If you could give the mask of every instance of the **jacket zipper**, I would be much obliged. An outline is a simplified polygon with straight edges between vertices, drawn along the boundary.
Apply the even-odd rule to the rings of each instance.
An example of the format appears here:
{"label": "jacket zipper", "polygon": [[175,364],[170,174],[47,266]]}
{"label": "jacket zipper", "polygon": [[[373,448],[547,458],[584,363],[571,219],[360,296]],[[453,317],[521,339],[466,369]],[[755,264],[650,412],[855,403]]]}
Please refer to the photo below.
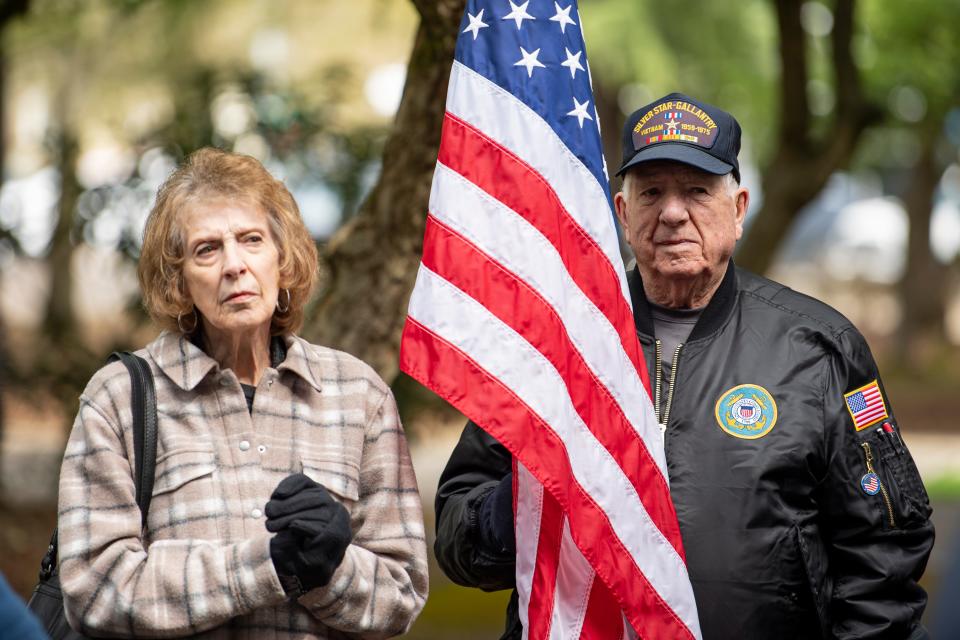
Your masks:
{"label": "jacket zipper", "polygon": [[665,432],[665,424],[660,420],[661,412],[661,379],[662,357],[662,344],[659,339],[655,341],[655,388],[654,401],[655,415],[662,434]]}
{"label": "jacket zipper", "polygon": [[655,340],[655,372],[656,376],[654,397],[656,418],[661,431],[664,436],[669,419],[673,399],[678,367],[678,358],[683,345],[682,343],[678,344],[674,353],[673,362],[671,369],[670,380],[670,385],[667,397],[666,407],[661,410],[662,370],[662,344],[660,340]]}
{"label": "jacket zipper", "polygon": [[663,423],[665,427],[669,423],[669,419],[675,390],[679,360],[679,355],[683,345],[682,343],[677,345],[676,349],[674,353],[673,362],[671,370],[670,383],[670,388],[668,394]]}
{"label": "jacket zipper", "polygon": [[[880,491],[886,506],[891,528],[896,528],[894,514],[890,497],[882,480],[880,480]],[[880,476],[876,472],[873,465],[873,457],[872,450],[869,444],[865,442],[861,444],[865,454],[866,467],[868,472],[876,474],[879,479]]]}

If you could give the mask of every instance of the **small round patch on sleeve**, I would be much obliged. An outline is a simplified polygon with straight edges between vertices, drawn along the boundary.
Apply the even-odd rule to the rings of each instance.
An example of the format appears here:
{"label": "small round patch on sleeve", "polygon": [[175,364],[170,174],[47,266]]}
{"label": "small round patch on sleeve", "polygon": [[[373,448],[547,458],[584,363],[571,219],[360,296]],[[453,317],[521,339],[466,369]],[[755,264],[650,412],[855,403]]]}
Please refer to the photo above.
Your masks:
{"label": "small round patch on sleeve", "polygon": [[861,486],[864,492],[869,495],[876,495],[880,490],[880,481],[879,477],[876,473],[870,472],[863,476],[860,481]]}
{"label": "small round patch on sleeve", "polygon": [[743,384],[732,388],[721,395],[715,406],[715,415],[720,428],[731,436],[744,439],[756,439],[765,436],[773,429],[778,417],[777,406],[771,394],[761,386],[752,384]]}

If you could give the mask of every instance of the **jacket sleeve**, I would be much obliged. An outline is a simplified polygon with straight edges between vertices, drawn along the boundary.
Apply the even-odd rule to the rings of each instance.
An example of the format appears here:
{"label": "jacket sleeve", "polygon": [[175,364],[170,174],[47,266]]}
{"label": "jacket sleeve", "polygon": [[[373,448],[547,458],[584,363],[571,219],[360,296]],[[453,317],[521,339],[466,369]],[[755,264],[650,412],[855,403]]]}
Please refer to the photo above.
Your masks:
{"label": "jacket sleeve", "polygon": [[[827,361],[824,388],[824,415],[825,475],[815,495],[821,506],[832,590],[829,617],[833,625],[832,636],[839,639],[898,638],[926,638],[919,621],[926,603],[926,594],[918,584],[933,545],[934,535],[929,501],[915,465],[902,440],[871,353],[863,337],[852,327],[841,333],[837,353]],[[844,396],[876,382],[887,418],[871,418],[857,429]],[[879,488],[871,482],[870,472],[879,476]],[[887,422],[893,433],[883,427]]]}
{"label": "jacket sleeve", "polygon": [[[71,626],[89,635],[109,637],[183,637],[216,627],[237,616],[283,601],[285,596],[270,559],[268,531],[233,544],[198,539],[160,540],[145,548],[132,473],[132,438],[125,438],[120,422],[121,409],[111,401],[129,404],[129,385],[123,390],[117,383],[127,375],[121,364],[114,364],[100,371],[115,375],[97,374],[80,400],[80,408],[66,448],[59,483],[59,569],[66,617]],[[108,384],[116,386],[115,395],[105,391]]]}
{"label": "jacket sleeve", "polygon": [[350,509],[354,537],[329,584],[309,592],[298,600],[327,626],[349,633],[351,637],[385,638],[406,632],[424,606],[428,591],[427,555],[421,501],[410,457],[394,399],[388,388],[383,387],[384,397],[371,418],[366,429],[360,479],[360,498]]}
{"label": "jacket sleeve", "polygon": [[442,571],[455,583],[488,591],[507,589],[515,587],[515,556],[511,553],[504,553],[494,545],[486,542],[483,538],[479,524],[479,507],[483,500],[512,469],[511,455],[502,445],[472,422],[468,422],[441,476],[435,504],[436,520],[435,554]]}

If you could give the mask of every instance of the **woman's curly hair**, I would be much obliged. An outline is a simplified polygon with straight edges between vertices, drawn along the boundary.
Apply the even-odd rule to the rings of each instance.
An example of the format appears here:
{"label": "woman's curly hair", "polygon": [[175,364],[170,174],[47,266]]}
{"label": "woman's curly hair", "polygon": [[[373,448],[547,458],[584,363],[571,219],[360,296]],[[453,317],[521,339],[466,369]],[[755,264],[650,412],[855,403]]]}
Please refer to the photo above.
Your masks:
{"label": "woman's curly hair", "polygon": [[297,332],[303,324],[305,307],[318,281],[318,256],[316,246],[302,219],[297,204],[283,182],[274,178],[256,158],[213,148],[202,148],[192,154],[161,186],[145,226],[138,271],[144,306],[154,320],[164,328],[179,331],[177,317],[192,313],[193,305],[187,293],[183,276],[184,246],[183,212],[195,203],[221,199],[234,200],[259,206],[267,215],[271,232],[279,250],[279,288],[289,290],[290,302],[288,310],[274,313],[271,328],[273,334],[287,334]]}

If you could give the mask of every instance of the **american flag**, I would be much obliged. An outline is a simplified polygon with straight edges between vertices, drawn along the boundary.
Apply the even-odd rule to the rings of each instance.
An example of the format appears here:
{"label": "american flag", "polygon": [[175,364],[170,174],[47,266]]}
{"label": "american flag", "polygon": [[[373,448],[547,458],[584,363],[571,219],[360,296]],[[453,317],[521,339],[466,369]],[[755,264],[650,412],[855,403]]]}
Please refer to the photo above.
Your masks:
{"label": "american flag", "polygon": [[846,404],[854,422],[855,429],[859,431],[879,421],[888,417],[886,407],[876,379],[870,383],[845,395]]}
{"label": "american flag", "polygon": [[509,449],[515,460],[516,579],[525,638],[699,638],[701,634],[675,512],[670,497],[662,441],[651,403],[646,369],[635,331],[626,279],[619,251],[579,15],[575,0],[468,0],[451,73],[440,150],[432,188],[421,263],[402,340],[401,367],[474,420]]}

